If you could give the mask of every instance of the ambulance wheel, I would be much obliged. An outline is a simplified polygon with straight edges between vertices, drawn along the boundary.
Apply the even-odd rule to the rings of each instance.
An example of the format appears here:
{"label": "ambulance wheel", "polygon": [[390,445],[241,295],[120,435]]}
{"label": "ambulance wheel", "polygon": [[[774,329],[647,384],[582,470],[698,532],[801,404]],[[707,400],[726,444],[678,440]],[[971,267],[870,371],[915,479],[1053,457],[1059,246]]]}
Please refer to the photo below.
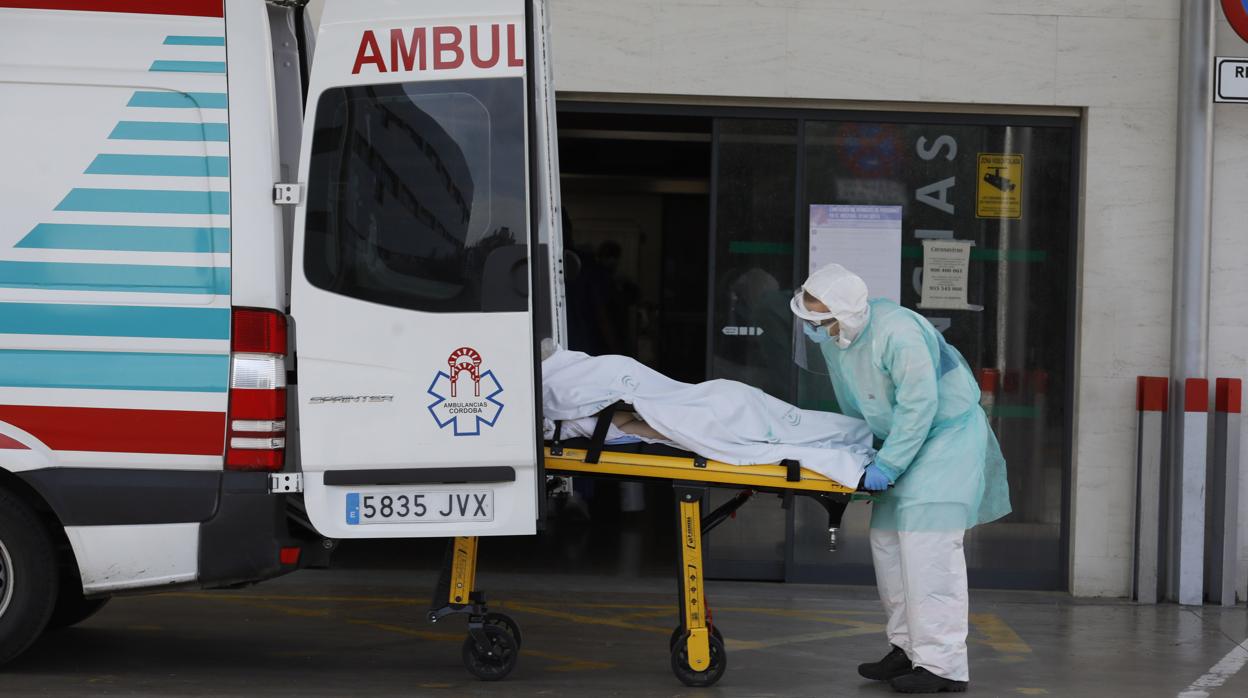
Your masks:
{"label": "ambulance wheel", "polygon": [[509,616],[505,614],[492,612],[485,615],[483,621],[486,626],[496,626],[501,628],[507,632],[515,642],[516,647],[519,648],[522,644],[522,637],[519,625]]}
{"label": "ambulance wheel", "polygon": [[474,676],[483,681],[496,681],[504,679],[516,666],[519,654],[518,644],[506,630],[497,625],[485,625],[482,629],[488,641],[488,646],[480,646],[471,634],[465,641],[462,650],[462,656],[465,667]]}
{"label": "ambulance wheel", "polygon": [[76,625],[92,617],[108,603],[110,597],[84,599],[80,589],[67,589],[63,587],[57,599],[54,609],[47,626],[48,631],[68,628]]}
{"label": "ambulance wheel", "polygon": [[710,659],[708,668],[703,671],[698,671],[689,666],[687,647],[685,643],[679,641],[671,653],[671,664],[674,675],[684,684],[691,687],[708,687],[714,685],[723,675],[727,666],[727,657],[723,640],[713,635],[708,639]]}
{"label": "ambulance wheel", "polygon": [[[669,642],[669,650],[673,650],[676,646],[678,642],[682,640],[685,633],[684,626],[677,626],[672,633]],[[717,625],[711,625],[711,633],[712,637],[719,639],[722,644],[724,642],[724,638]]]}
{"label": "ambulance wheel", "polygon": [[54,607],[58,585],[58,569],[52,540],[43,522],[26,504],[5,490],[0,489],[0,665],[5,664],[28,648],[44,630]]}

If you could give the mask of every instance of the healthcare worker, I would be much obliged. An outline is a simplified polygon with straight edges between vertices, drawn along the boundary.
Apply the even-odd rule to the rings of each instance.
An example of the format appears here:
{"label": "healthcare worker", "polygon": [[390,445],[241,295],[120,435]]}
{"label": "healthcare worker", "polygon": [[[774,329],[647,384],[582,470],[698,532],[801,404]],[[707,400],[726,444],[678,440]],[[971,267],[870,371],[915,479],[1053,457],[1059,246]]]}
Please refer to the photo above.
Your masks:
{"label": "healthcare worker", "polygon": [[980,403],[980,389],[966,361],[925,318],[886,299],[869,299],[864,281],[838,264],[830,264],[814,272],[792,299],[791,308],[811,340],[819,344],[842,412],[863,418],[883,444],[864,474],[863,487],[880,493],[871,517],[870,543],[879,592],[887,617],[887,637],[893,648],[881,661],[859,665],[858,672],[865,678],[890,682],[894,690],[905,693],[963,692],[968,687],[968,592],[963,540],[966,529],[1006,516],[1010,510],[1004,460]]}

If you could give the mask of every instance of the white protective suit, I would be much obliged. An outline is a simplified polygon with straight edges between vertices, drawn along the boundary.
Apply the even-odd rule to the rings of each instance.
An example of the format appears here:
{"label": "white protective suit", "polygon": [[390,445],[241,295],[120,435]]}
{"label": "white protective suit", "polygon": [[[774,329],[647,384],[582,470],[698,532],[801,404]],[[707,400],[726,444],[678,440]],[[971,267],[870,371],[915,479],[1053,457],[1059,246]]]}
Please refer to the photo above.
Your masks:
{"label": "white protective suit", "polygon": [[[880,593],[888,618],[888,640],[905,651],[914,665],[953,681],[968,681],[966,642],[969,610],[963,538],[966,528],[1002,517],[1010,511],[1004,459],[979,402],[979,387],[965,361],[922,316],[882,298],[868,301],[866,283],[843,267],[833,264],[815,271],[792,300],[793,313],[805,321],[822,322],[835,318],[840,332],[833,340],[820,345],[840,407],[847,415],[863,417],[883,443],[873,465],[895,485],[881,494],[873,509],[871,528],[872,553]],[[803,299],[803,290],[828,307],[826,311],[808,308]]]}
{"label": "white protective suit", "polygon": [[[785,459],[798,460],[802,466],[855,488],[872,457],[871,432],[864,421],[838,414],[799,409],[750,386],[735,381],[714,380],[692,385],[676,381],[628,357],[612,355],[594,357],[583,353],[559,349],[542,363],[543,403],[547,439],[553,434],[553,420],[563,420],[562,436],[592,434],[595,414],[618,401],[627,402],[648,425],[671,440],[667,444],[716,460],[736,465],[777,463]],[[607,439],[619,439],[626,434],[613,428]]]}

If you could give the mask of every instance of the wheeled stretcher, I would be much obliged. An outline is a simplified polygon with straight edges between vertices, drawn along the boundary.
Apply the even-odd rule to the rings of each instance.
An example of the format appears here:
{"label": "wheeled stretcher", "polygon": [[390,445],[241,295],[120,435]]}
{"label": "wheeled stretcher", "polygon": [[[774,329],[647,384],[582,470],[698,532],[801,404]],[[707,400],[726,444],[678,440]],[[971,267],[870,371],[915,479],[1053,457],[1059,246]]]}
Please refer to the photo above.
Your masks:
{"label": "wheeled stretcher", "polygon": [[[842,515],[851,500],[868,496],[790,461],[766,465],[731,465],[662,445],[644,444],[610,445],[603,443],[618,404],[600,412],[593,437],[563,441],[559,423],[545,449],[545,467],[548,475],[590,476],[639,481],[669,480],[676,496],[678,536],[678,622],[670,639],[671,667],[677,678],[690,687],[710,686],[722,677],[728,662],[723,636],[714,623],[707,602],[704,580],[703,539],[757,493],[777,493],[788,507],[795,496],[808,496],[822,505],[828,513],[829,549],[835,551]],[[517,623],[506,615],[490,611],[484,591],[476,585],[477,537],[459,537],[451,541],[428,616],[433,623],[452,614],[468,615],[468,634],[461,653],[467,670],[482,680],[500,680],[509,674],[518,660],[522,637]],[[733,498],[707,514],[702,511],[710,487],[741,488]]]}

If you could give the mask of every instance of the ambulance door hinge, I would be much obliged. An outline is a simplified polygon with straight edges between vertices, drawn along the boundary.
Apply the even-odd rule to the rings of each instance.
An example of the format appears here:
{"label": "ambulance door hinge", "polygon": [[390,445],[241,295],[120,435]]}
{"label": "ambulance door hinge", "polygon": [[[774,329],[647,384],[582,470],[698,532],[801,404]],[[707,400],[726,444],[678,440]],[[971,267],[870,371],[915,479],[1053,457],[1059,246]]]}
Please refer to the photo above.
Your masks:
{"label": "ambulance door hinge", "polygon": [[269,479],[269,491],[274,494],[283,493],[303,493],[303,479],[301,473],[271,473]]}
{"label": "ambulance door hinge", "polygon": [[298,183],[275,183],[273,190],[273,201],[275,205],[298,205],[301,201],[302,186]]}

